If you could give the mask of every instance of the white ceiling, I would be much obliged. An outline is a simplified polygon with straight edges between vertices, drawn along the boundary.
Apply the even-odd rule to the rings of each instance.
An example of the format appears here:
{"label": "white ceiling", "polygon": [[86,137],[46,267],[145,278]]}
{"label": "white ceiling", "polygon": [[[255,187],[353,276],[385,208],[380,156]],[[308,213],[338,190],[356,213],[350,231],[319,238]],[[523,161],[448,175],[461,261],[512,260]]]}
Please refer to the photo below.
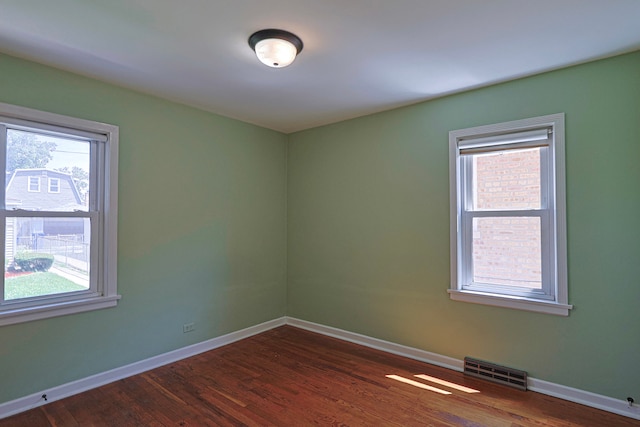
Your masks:
{"label": "white ceiling", "polygon": [[[405,105],[452,93],[633,50],[640,49],[640,0],[90,0],[0,0],[0,52],[29,59],[287,133]],[[258,62],[246,41],[255,30],[278,27],[296,33],[304,42],[304,50],[290,67],[272,70]]]}

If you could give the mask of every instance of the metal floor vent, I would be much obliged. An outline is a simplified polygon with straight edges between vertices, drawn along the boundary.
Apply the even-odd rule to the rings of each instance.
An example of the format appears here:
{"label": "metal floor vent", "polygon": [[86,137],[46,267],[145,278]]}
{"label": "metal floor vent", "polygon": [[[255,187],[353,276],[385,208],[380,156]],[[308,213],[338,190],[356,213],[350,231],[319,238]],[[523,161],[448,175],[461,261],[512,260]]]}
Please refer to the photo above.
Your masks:
{"label": "metal floor vent", "polygon": [[522,390],[527,390],[527,372],[505,367],[465,356],[464,361],[464,373],[472,376],[489,380],[501,384],[510,386]]}

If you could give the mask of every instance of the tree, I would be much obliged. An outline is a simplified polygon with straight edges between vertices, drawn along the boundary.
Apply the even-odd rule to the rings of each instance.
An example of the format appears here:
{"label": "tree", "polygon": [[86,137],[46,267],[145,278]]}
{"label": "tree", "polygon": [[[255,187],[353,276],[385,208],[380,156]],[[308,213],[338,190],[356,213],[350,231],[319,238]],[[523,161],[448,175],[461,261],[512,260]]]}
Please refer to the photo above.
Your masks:
{"label": "tree", "polygon": [[7,133],[7,149],[6,168],[7,172],[12,172],[17,169],[44,168],[53,157],[52,153],[57,147],[56,143],[49,141],[44,141],[38,140],[34,134],[20,131],[11,131]]}
{"label": "tree", "polygon": [[57,171],[65,173],[71,175],[77,189],[78,189],[79,193],[83,200],[89,186],[89,173],[80,167],[74,166],[70,168],[66,166],[65,167],[56,169]]}

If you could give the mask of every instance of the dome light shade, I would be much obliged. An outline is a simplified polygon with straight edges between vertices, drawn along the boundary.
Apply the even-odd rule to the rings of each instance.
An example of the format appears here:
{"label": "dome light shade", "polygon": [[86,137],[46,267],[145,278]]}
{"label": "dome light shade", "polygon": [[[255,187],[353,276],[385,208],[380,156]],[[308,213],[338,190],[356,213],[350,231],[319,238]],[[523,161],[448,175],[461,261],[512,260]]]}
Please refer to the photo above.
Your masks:
{"label": "dome light shade", "polygon": [[271,29],[267,29],[256,32],[249,37],[249,44],[256,54],[259,60],[266,65],[275,68],[281,68],[290,65],[295,59],[297,54],[301,52],[303,45],[301,39],[291,33],[281,30]]}
{"label": "dome light shade", "polygon": [[296,57],[297,51],[294,45],[287,41],[281,39],[274,38],[270,39],[265,39],[258,42],[255,47],[255,52],[259,60],[266,65],[271,67],[278,68],[284,67],[291,64]]}

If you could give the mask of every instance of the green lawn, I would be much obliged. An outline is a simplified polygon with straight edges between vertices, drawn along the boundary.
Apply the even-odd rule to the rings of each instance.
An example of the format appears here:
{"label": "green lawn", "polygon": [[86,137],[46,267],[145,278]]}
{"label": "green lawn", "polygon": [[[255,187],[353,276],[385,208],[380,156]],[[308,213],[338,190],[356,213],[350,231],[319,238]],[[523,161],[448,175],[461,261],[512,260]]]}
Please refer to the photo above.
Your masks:
{"label": "green lawn", "polygon": [[39,272],[31,274],[5,279],[5,298],[6,300],[39,296],[69,292],[80,290],[85,290],[86,288],[59,276],[53,273],[45,272]]}

